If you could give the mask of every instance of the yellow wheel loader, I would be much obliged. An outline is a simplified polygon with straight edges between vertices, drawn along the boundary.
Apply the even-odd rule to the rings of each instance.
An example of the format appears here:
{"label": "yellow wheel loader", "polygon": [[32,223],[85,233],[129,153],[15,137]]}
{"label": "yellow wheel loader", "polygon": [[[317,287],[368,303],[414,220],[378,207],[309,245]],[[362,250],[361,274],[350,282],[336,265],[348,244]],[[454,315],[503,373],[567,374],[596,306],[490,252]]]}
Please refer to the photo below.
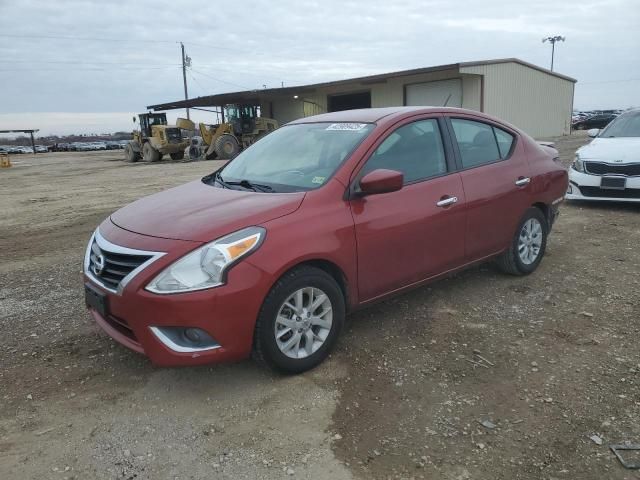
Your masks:
{"label": "yellow wheel loader", "polygon": [[167,125],[166,113],[145,113],[139,115],[139,130],[134,130],[133,139],[124,147],[125,161],[130,162],[136,162],[141,159],[146,162],[160,161],[165,154],[169,154],[172,160],[179,160],[184,158],[184,152],[190,142],[182,137],[181,129],[194,130],[196,125],[191,121],[181,118],[177,119],[176,125]]}
{"label": "yellow wheel loader", "polygon": [[207,159],[230,159],[234,157],[242,150],[279,127],[278,121],[272,119],[258,116],[258,107],[250,105],[234,105],[226,105],[224,109],[226,121],[220,124],[210,125],[200,123],[199,128],[203,144],[202,146],[193,145],[190,149],[189,154],[191,158],[203,157]]}

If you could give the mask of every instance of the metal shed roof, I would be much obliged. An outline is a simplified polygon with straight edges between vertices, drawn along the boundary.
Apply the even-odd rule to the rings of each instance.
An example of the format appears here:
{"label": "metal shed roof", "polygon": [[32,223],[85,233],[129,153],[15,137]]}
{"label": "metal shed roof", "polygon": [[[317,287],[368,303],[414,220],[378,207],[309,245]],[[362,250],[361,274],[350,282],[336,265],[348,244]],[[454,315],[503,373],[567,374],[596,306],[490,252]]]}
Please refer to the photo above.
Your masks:
{"label": "metal shed roof", "polygon": [[465,67],[503,63],[516,63],[571,82],[577,82],[575,78],[568,77],[516,58],[501,59],[467,62],[462,62],[451,64],[413,69],[334,81],[299,86],[241,91],[198,97],[187,100],[182,100],[166,103],[147,106],[148,109],[159,110],[167,110],[187,108],[221,106],[233,103],[251,103],[258,104],[261,97],[276,95],[291,95],[312,92],[319,88],[337,86],[357,83],[362,85],[384,83],[390,78],[408,76],[445,70],[458,69]]}

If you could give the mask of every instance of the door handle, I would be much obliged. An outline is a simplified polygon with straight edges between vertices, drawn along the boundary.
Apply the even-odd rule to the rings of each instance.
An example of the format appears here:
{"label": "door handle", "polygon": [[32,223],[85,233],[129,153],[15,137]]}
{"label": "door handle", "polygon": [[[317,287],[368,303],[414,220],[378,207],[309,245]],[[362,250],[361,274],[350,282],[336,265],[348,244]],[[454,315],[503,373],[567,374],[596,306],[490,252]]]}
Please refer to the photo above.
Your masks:
{"label": "door handle", "polygon": [[526,185],[530,183],[531,179],[527,177],[520,177],[515,181],[515,185],[518,186],[522,186]]}
{"label": "door handle", "polygon": [[452,196],[454,197],[448,197],[440,200],[435,204],[439,207],[445,207],[453,204],[457,202],[458,201],[458,197]]}

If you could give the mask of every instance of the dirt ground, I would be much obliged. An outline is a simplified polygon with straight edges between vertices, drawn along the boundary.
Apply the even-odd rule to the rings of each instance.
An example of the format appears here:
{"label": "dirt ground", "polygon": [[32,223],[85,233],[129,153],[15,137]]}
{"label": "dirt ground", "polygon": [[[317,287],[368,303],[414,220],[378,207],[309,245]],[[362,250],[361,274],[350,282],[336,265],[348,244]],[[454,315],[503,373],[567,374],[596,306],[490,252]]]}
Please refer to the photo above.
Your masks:
{"label": "dirt ground", "polygon": [[[197,178],[215,169],[216,162],[144,164],[124,164],[119,151],[15,156],[13,168],[0,170],[0,386],[0,479],[215,479],[260,478],[357,479],[417,478],[455,480],[478,479],[640,479],[640,471],[625,470],[607,447],[613,443],[640,442],[640,248],[640,207],[620,204],[564,204],[549,242],[547,255],[538,271],[527,278],[506,277],[487,264],[354,314],[332,357],[314,372],[288,378],[265,371],[250,361],[231,365],[178,369],[156,369],[144,358],[116,344],[94,326],[84,308],[81,267],[86,242],[96,225],[114,210],[139,197]],[[582,135],[557,140],[566,165],[586,138]]]}

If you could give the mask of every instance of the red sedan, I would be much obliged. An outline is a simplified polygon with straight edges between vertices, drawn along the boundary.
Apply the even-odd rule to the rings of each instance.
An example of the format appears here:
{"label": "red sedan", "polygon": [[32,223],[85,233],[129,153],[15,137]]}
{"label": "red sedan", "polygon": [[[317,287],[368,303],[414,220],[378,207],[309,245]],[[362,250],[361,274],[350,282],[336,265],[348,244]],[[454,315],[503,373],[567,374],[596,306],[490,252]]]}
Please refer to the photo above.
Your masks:
{"label": "red sedan", "polygon": [[533,272],[542,260],[548,235],[567,187],[567,172],[557,161],[557,152],[498,119],[463,109],[398,107],[337,112],[301,119],[282,127],[250,147],[218,171],[199,180],[142,199],[119,210],[101,224],[89,241],[84,264],[86,302],[96,322],[119,343],[146,355],[157,365],[172,366],[239,360],[251,355],[279,371],[302,372],[319,364],[333,348],[348,312],[480,262],[494,260],[508,274],[523,275]]}

